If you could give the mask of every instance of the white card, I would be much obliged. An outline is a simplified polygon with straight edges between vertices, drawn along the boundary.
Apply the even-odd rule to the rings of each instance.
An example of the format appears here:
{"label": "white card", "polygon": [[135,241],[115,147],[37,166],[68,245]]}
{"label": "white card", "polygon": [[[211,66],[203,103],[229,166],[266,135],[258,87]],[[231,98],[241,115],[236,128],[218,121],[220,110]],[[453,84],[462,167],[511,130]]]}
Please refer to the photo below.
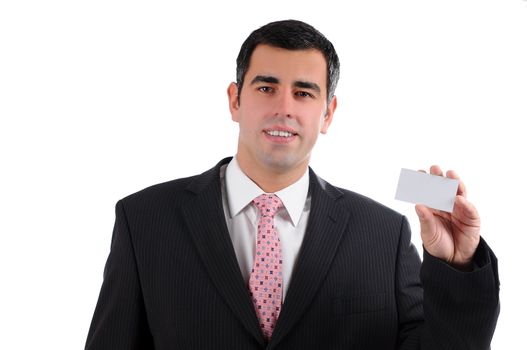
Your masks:
{"label": "white card", "polygon": [[428,207],[448,212],[452,212],[460,180],[447,178],[442,176],[438,176],[403,168],[401,171],[397,188],[395,199],[416,204],[423,204]]}

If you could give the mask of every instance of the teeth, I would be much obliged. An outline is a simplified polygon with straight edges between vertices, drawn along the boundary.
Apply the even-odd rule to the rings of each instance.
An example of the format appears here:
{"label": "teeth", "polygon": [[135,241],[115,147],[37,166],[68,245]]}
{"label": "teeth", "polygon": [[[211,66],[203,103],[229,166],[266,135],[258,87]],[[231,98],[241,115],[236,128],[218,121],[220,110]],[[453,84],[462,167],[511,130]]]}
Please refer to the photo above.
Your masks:
{"label": "teeth", "polygon": [[268,135],[272,136],[287,137],[291,137],[294,135],[290,132],[284,131],[270,130],[272,131],[266,131]]}

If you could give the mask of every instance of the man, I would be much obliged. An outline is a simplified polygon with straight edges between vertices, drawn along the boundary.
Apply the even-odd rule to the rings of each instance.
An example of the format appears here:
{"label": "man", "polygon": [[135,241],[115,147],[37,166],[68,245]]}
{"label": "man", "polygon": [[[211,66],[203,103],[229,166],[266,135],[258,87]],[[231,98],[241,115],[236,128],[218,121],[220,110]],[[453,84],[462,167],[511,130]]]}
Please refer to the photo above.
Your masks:
{"label": "man", "polygon": [[[227,158],[203,174],[150,187],[118,202],[111,252],[106,264],[103,284],[85,349],[427,349],[488,349],[499,313],[497,262],[492,252],[479,235],[479,216],[474,206],[466,200],[465,187],[461,181],[452,214],[416,205],[425,252],[422,267],[417,252],[411,243],[408,221],[399,214],[365,197],[333,186],[318,177],[308,166],[311,152],[319,133],[327,133],[338,103],[334,94],[339,74],[339,61],[332,44],[313,27],[298,21],[282,21],[269,24],[253,32],[243,44],[237,62],[237,81],[228,87],[229,106],[233,120],[239,124],[238,150],[234,159]],[[441,168],[434,166],[429,172],[443,176]],[[448,171],[445,176],[459,178],[454,172]]]}

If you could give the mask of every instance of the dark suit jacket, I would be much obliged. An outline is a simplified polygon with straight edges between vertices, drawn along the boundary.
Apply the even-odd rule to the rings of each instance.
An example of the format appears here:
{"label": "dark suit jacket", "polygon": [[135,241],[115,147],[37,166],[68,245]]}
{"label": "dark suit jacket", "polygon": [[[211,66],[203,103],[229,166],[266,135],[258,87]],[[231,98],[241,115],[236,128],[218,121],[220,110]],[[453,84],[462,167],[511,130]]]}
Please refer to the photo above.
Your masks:
{"label": "dark suit jacket", "polygon": [[153,186],[123,199],[116,204],[116,220],[110,253],[104,270],[104,280],[86,344],[88,350],[151,349],[165,350],[172,349],[370,349],[374,350],[395,349],[488,349],[499,311],[497,266],[495,257],[482,240],[475,257],[475,272],[462,273],[425,253],[423,264],[410,240],[409,225],[403,216],[363,196],[335,187],[320,179],[310,170],[311,212],[304,240],[276,328],[269,344],[264,343],[246,285],[242,277],[227,228],[222,206],[219,167],[231,159],[227,158],[212,169],[200,175]]}

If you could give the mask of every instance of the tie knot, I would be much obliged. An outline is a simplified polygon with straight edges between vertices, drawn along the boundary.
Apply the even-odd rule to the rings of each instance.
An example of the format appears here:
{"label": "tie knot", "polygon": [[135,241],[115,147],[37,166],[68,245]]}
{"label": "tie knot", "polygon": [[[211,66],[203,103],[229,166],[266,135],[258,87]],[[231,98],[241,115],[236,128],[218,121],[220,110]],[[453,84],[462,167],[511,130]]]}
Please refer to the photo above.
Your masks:
{"label": "tie knot", "polygon": [[261,215],[267,217],[274,217],[274,216],[278,209],[282,207],[283,205],[282,201],[274,194],[262,194],[254,199],[253,202],[259,210]]}

